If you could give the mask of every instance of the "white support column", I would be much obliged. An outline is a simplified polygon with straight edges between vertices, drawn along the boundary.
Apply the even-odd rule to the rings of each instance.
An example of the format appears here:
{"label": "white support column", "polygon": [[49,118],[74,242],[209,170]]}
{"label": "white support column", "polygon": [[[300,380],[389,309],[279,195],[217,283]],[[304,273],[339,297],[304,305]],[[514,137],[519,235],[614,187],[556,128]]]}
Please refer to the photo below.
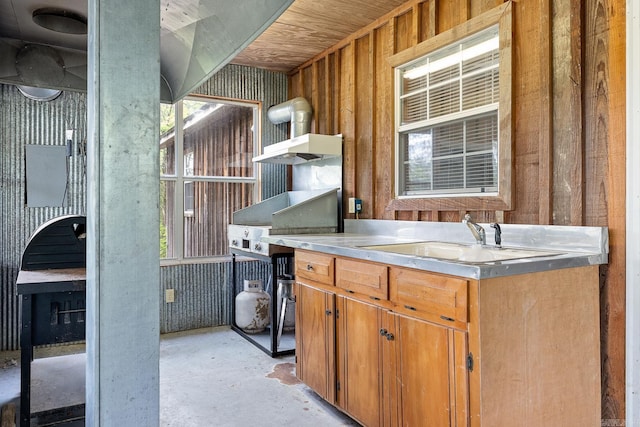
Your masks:
{"label": "white support column", "polygon": [[160,35],[160,6],[158,0],[89,0],[88,76],[87,243],[87,359],[86,426],[157,426],[159,422],[159,192],[159,105],[160,71],[159,41]]}
{"label": "white support column", "polygon": [[626,426],[640,426],[640,219],[640,141],[640,80],[638,76],[640,72],[640,3],[636,0],[627,0],[626,5],[627,14],[626,25],[626,88],[626,121],[627,125],[626,142],[627,193],[626,198]]}

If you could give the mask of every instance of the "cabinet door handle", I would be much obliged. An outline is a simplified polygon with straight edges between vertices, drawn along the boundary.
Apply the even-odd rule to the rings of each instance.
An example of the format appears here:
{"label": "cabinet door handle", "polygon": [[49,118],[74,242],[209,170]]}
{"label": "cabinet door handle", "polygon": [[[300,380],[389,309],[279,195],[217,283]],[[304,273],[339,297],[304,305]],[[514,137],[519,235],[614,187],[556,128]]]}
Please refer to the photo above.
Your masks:
{"label": "cabinet door handle", "polygon": [[331,315],[332,313],[332,311],[330,310],[326,310],[325,313],[327,315]]}
{"label": "cabinet door handle", "polygon": [[394,335],[393,334],[388,332],[386,329],[382,328],[379,331],[380,335],[386,337],[387,340],[390,341],[394,339]]}
{"label": "cabinet door handle", "polygon": [[309,264],[307,264],[306,269],[308,271],[313,271],[314,267],[313,269],[313,265]]}
{"label": "cabinet door handle", "polygon": [[379,297],[373,296],[369,296],[370,298],[376,301],[379,301],[380,299]]}
{"label": "cabinet door handle", "polygon": [[352,294],[355,293],[354,291],[349,289],[345,289],[345,291]]}
{"label": "cabinet door handle", "polygon": [[443,320],[449,321],[454,323],[455,319],[442,315],[439,317]]}
{"label": "cabinet door handle", "polygon": [[407,309],[414,311],[418,310],[414,307],[407,305],[403,306]]}

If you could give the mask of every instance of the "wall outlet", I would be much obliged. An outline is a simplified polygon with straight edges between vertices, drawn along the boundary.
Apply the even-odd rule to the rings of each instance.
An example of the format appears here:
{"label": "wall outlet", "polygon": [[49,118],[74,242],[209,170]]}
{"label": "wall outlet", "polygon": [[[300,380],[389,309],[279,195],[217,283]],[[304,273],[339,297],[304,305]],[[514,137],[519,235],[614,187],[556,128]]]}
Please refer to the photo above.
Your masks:
{"label": "wall outlet", "polygon": [[173,289],[166,289],[165,292],[165,302],[168,303],[173,303],[175,300],[175,290]]}
{"label": "wall outlet", "polygon": [[356,212],[355,209],[355,200],[357,200],[353,197],[350,197],[348,200],[348,213],[353,214]]}
{"label": "wall outlet", "polygon": [[359,213],[362,212],[362,200],[357,198],[356,198],[354,202],[355,212],[355,213]]}

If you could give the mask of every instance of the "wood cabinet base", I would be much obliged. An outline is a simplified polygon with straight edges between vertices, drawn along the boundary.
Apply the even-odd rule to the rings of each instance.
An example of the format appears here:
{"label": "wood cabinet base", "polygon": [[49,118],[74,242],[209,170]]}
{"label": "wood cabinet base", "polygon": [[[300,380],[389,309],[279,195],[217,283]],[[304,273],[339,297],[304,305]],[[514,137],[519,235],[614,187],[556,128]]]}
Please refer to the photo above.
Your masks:
{"label": "wood cabinet base", "polygon": [[[301,267],[306,271],[296,275],[297,320],[296,345],[298,377],[325,399],[366,426],[577,426],[600,426],[600,374],[598,266],[591,266],[488,279],[479,281],[349,259],[327,259],[328,255],[303,251]],[[335,277],[341,284],[335,287],[331,280]],[[358,283],[358,271],[365,271]],[[347,266],[347,271],[331,271]]]}

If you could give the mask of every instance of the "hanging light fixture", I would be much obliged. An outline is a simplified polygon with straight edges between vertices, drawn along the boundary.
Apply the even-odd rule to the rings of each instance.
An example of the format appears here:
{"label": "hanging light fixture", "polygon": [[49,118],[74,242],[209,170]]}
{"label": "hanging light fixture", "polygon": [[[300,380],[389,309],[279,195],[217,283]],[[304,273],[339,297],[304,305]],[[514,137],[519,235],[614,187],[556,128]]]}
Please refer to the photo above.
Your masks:
{"label": "hanging light fixture", "polygon": [[18,90],[26,97],[33,100],[45,102],[46,101],[50,101],[56,98],[61,94],[61,90],[34,87],[21,85],[17,85]]}

